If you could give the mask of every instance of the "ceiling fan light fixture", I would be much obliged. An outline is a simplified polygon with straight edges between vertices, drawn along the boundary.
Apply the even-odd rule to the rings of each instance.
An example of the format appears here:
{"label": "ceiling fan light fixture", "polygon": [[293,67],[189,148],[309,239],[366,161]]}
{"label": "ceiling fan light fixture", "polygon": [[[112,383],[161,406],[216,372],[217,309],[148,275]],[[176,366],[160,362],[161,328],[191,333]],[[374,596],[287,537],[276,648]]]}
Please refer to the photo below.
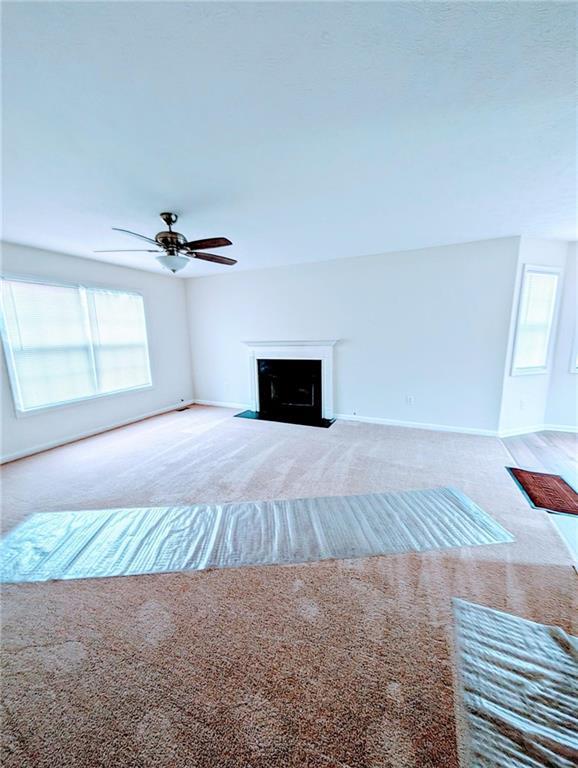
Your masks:
{"label": "ceiling fan light fixture", "polygon": [[185,267],[189,262],[189,258],[178,255],[163,254],[156,257],[156,260],[165,268],[174,273],[178,272]]}

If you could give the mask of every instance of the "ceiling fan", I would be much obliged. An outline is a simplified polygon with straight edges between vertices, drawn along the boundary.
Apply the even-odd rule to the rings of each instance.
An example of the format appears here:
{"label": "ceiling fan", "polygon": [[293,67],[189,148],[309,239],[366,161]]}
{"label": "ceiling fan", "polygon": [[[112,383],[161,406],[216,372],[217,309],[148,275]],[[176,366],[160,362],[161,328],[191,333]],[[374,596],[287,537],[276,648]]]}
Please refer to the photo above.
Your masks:
{"label": "ceiling fan", "polygon": [[172,230],[172,225],[176,223],[178,216],[170,212],[163,212],[159,215],[168,227],[168,231],[161,231],[152,238],[128,230],[112,227],[112,229],[135,237],[155,247],[155,249],[133,249],[97,250],[93,252],[98,253],[137,252],[158,253],[156,260],[164,267],[174,273],[184,268],[192,258],[227,265],[233,265],[238,262],[234,259],[209,253],[203,253],[205,249],[222,247],[232,245],[229,239],[222,237],[188,241],[185,236]]}

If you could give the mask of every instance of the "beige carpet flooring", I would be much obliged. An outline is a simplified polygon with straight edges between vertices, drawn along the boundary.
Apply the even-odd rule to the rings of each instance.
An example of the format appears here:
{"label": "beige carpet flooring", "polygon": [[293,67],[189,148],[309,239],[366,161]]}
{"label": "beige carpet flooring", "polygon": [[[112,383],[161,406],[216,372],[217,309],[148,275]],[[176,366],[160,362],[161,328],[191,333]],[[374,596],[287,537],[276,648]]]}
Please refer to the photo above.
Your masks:
{"label": "beige carpet flooring", "polygon": [[233,410],[196,407],[180,413],[172,413],[9,464],[3,469],[3,517],[6,530],[34,511],[345,494],[451,485],[463,491],[516,536],[516,543],[296,565],[3,586],[2,596],[2,765],[8,768],[102,767],[249,768],[426,768],[457,765],[453,690],[452,595],[575,633],[577,577],[568,552],[547,513],[530,508],[503,467],[511,459],[498,439],[339,422],[328,430],[231,418]]}

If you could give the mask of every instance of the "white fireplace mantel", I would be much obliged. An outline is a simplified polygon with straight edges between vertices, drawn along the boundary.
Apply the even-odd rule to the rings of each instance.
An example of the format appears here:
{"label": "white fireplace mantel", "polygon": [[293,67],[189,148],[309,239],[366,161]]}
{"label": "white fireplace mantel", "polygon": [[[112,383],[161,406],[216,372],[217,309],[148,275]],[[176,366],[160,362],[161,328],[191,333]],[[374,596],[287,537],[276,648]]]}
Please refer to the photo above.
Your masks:
{"label": "white fireplace mantel", "polygon": [[250,347],[284,347],[288,346],[295,347],[305,347],[334,346],[340,339],[333,339],[331,340],[295,340],[251,341],[244,341],[243,343]]}
{"label": "white fireplace mantel", "polygon": [[334,415],[333,400],[333,348],[339,339],[329,340],[265,340],[245,341],[244,343],[249,349],[250,382],[251,402],[251,410],[259,411],[258,359],[309,359],[321,361],[322,375],[322,417],[326,419],[332,419]]}

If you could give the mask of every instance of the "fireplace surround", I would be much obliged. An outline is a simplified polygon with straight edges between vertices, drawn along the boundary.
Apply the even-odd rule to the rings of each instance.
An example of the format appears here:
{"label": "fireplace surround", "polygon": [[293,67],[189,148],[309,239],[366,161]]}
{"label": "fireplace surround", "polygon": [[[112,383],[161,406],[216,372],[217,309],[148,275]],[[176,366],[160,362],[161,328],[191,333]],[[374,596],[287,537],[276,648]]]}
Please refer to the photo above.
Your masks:
{"label": "fireplace surround", "polygon": [[338,340],[308,341],[255,341],[245,342],[249,350],[251,409],[236,415],[245,418],[260,419],[322,427],[329,427],[333,422],[333,348]]}

